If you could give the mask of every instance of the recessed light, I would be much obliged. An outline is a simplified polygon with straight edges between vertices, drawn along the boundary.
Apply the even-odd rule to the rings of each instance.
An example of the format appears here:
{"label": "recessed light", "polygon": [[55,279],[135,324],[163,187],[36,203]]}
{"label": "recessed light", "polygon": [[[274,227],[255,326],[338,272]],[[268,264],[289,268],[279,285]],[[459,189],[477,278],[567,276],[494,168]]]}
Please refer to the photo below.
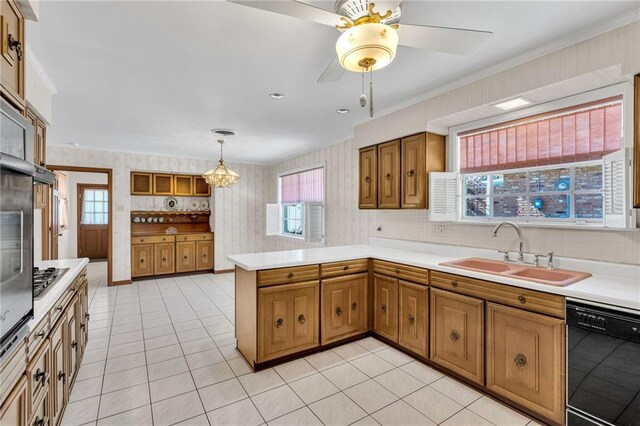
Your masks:
{"label": "recessed light", "polygon": [[77,143],[70,143],[72,142],[68,143],[68,145],[70,145],[74,147],[78,147],[81,145]]}
{"label": "recessed light", "polygon": [[282,93],[274,92],[269,94],[269,97],[275,100],[280,100],[284,98],[286,96]]}
{"label": "recessed light", "polygon": [[336,110],[336,112],[339,114],[346,114],[350,112],[350,110],[346,108],[341,108]]}
{"label": "recessed light", "polygon": [[524,106],[529,105],[533,103],[532,101],[524,97],[519,97],[502,102],[494,104],[494,106],[500,109],[505,110],[510,110]]}

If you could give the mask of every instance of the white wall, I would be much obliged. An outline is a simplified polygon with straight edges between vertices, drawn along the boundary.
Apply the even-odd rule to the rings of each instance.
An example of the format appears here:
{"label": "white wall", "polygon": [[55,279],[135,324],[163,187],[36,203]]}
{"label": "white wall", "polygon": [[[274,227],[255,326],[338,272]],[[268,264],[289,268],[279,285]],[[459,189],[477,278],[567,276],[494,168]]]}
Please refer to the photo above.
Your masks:
{"label": "white wall", "polygon": [[77,258],[77,232],[78,228],[77,207],[77,184],[102,184],[106,185],[109,181],[106,173],[67,172],[61,172],[67,175],[67,188],[69,199],[69,229],[63,230],[61,235],[58,240],[59,244],[58,251],[60,259],[64,259]]}

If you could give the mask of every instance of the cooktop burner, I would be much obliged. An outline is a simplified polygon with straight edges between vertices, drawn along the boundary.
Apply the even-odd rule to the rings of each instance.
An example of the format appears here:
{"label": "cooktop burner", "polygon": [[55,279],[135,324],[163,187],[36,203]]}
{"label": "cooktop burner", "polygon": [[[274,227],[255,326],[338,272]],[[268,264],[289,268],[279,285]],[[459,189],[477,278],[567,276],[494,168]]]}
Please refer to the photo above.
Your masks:
{"label": "cooktop burner", "polygon": [[51,267],[43,269],[34,266],[33,271],[33,287],[34,299],[41,299],[47,291],[67,272],[69,268],[63,268],[59,269]]}

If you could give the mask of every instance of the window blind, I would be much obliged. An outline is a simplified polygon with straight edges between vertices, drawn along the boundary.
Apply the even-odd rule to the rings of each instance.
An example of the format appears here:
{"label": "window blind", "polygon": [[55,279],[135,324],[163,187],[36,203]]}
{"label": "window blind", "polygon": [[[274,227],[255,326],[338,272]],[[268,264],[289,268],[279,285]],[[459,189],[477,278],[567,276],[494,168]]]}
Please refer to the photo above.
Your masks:
{"label": "window blind", "polygon": [[324,167],[312,169],[279,177],[280,179],[280,191],[281,203],[324,202]]}
{"label": "window blind", "polygon": [[608,154],[618,151],[621,147],[622,123],[622,101],[620,97],[587,105],[578,106],[571,109],[549,113],[544,116],[536,116],[477,130],[459,134],[459,145],[460,173],[472,173],[582,161],[599,159]]}

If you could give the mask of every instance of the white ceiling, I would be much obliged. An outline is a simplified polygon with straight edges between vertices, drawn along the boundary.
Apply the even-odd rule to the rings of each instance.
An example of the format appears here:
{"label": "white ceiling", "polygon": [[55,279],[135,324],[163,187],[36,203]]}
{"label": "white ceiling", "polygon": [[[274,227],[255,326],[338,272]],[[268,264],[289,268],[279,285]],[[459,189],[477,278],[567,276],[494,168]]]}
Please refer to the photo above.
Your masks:
{"label": "white ceiling", "polygon": [[[231,161],[270,163],[351,137],[354,125],[367,120],[367,110],[359,108],[360,75],[348,73],[340,82],[321,84],[315,82],[334,54],[334,43],[340,33],[332,28],[221,1],[197,2],[158,1],[132,2],[43,1],[40,8],[40,22],[27,24],[27,42],[59,90],[54,99],[54,122],[48,132],[48,142],[55,145],[79,144],[84,148],[154,153],[190,157],[216,158],[219,151],[209,130],[217,126],[235,129],[239,134],[225,146],[225,158]],[[444,2],[404,1],[401,22],[489,30],[495,34],[475,55],[465,57],[401,47],[393,64],[374,74],[376,108],[390,109],[408,99],[553,42],[593,29],[639,7],[637,1],[533,2],[502,1]],[[287,98],[277,102],[268,97],[269,92],[284,92]],[[351,114],[337,115],[336,108],[351,108]],[[333,2],[312,2],[330,10]]]}

